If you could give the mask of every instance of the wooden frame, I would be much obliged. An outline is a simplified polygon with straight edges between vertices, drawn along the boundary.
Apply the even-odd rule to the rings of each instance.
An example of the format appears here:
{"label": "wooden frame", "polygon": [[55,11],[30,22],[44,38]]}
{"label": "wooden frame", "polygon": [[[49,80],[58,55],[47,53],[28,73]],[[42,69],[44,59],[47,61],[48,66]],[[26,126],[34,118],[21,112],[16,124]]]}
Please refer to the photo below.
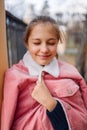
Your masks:
{"label": "wooden frame", "polygon": [[4,74],[5,71],[8,67],[8,62],[7,51],[6,36],[6,32],[5,17],[5,13],[4,4],[4,0],[0,0],[0,116],[1,114],[1,107],[3,95],[2,92],[3,94],[3,88]]}

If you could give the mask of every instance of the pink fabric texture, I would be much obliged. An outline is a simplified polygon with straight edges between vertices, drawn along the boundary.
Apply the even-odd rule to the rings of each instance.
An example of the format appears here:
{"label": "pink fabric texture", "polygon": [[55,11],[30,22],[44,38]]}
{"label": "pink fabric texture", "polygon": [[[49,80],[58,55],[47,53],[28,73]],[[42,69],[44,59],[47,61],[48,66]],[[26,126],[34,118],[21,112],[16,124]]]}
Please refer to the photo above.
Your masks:
{"label": "pink fabric texture", "polygon": [[[19,62],[19,63],[15,65],[7,71],[5,75],[4,90],[4,96],[2,108],[1,125],[1,130],[53,130],[53,128],[46,114],[46,109],[31,97],[31,93],[36,83],[37,79],[37,77],[33,77],[29,76],[29,74],[28,70],[24,65],[22,61]],[[67,119],[70,127],[70,130],[87,130],[87,87],[84,80],[78,72],[73,66],[68,64],[64,62],[59,61],[60,74],[58,78],[54,78],[54,77],[45,72],[44,77],[45,82],[51,93],[53,97],[57,99],[62,105],[66,114]]]}

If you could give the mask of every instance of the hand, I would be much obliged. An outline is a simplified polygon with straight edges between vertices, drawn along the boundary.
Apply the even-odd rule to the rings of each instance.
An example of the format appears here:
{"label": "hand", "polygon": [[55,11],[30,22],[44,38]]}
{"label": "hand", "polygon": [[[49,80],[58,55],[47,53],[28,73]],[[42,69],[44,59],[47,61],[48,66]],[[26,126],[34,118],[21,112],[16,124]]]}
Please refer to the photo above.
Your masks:
{"label": "hand", "polygon": [[40,81],[37,81],[36,85],[33,90],[32,94],[31,94],[33,98],[41,104],[47,109],[49,110],[47,111],[52,111],[55,107],[57,105],[57,101],[54,99],[50,93],[50,92],[46,86],[43,79],[42,79],[41,83]]}

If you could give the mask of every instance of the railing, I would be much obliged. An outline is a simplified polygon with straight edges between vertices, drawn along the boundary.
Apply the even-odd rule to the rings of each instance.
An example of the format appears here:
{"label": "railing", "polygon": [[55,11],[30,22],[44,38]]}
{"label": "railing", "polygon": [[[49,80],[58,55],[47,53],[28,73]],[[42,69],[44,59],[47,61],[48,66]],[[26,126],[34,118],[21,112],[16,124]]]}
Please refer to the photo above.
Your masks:
{"label": "railing", "polygon": [[27,26],[24,22],[17,18],[7,11],[6,12],[6,30],[7,38],[7,42],[8,56],[9,66],[11,66],[15,63],[16,63],[21,59],[24,54],[26,50],[26,49],[24,45],[23,37],[26,26]]}

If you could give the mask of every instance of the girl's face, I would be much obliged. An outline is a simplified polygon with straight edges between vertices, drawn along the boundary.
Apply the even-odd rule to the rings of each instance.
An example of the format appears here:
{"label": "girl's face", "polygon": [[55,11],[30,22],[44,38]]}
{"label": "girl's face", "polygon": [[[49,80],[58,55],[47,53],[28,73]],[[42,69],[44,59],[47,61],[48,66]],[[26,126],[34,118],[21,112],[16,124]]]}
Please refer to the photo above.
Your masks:
{"label": "girl's face", "polygon": [[50,63],[51,61],[55,56],[57,52],[57,45],[58,43],[57,34],[54,28],[51,24],[44,24],[38,23],[40,24],[35,25],[33,28],[29,37],[27,46],[30,53],[35,62],[36,62],[40,65],[46,65]]}

